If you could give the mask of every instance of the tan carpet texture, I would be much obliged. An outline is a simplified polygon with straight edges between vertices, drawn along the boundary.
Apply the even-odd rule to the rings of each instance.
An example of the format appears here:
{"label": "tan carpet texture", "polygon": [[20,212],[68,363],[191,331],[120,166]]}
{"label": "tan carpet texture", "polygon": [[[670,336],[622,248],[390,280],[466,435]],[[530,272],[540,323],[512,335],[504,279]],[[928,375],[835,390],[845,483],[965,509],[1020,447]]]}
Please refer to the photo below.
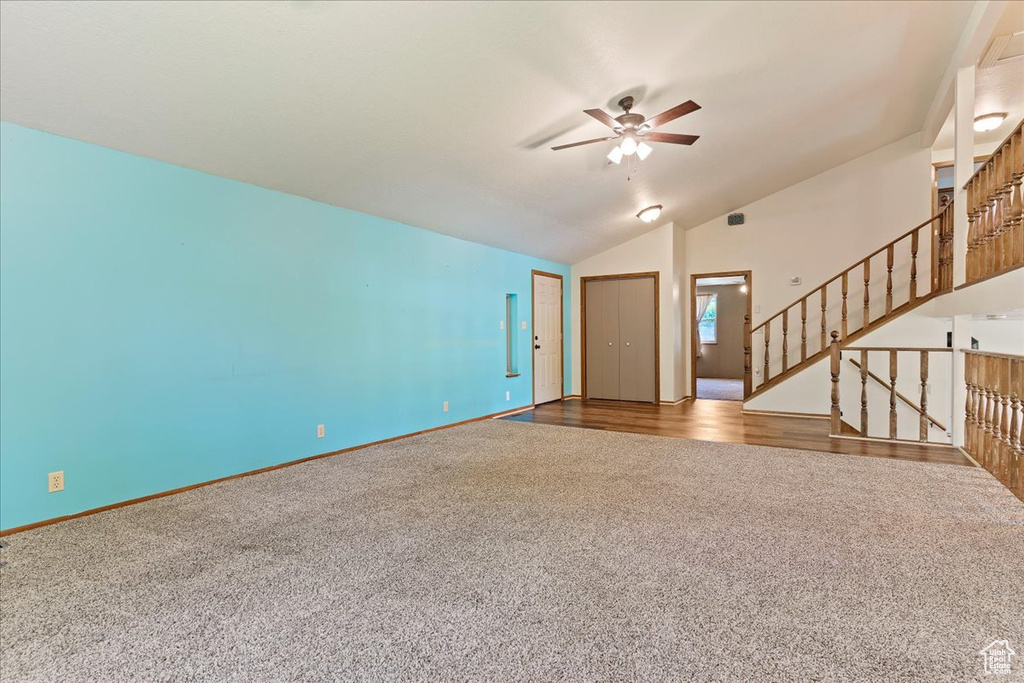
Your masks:
{"label": "tan carpet texture", "polygon": [[[986,681],[980,650],[999,638],[1024,655],[1024,506],[983,470],[490,420],[357,451],[8,537],[0,558],[0,677],[4,681],[238,680],[807,681]],[[1023,679],[1020,660],[1002,681]]]}

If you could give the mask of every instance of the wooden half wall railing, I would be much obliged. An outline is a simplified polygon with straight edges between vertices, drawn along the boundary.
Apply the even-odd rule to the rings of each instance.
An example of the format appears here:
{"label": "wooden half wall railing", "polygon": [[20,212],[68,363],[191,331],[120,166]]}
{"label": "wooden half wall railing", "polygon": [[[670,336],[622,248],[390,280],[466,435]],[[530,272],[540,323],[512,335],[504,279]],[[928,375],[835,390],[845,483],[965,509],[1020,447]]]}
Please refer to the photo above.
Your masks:
{"label": "wooden half wall railing", "polygon": [[[859,437],[930,443],[930,427],[934,425],[940,427],[945,438],[945,428],[929,415],[930,355],[935,354],[950,354],[953,349],[941,347],[934,348],[914,347],[843,347],[837,330],[831,333],[830,356],[831,396],[830,425],[830,435],[839,436],[843,434],[840,394],[842,352],[852,352],[859,356],[858,368],[860,377],[860,414]],[[869,432],[869,378],[881,383],[889,392],[887,420],[888,424],[887,434],[871,436]],[[915,403],[897,390],[900,368],[899,358],[901,353],[917,356],[917,368],[912,368],[914,383],[920,386],[920,403]],[[908,406],[918,414],[915,438],[909,439],[899,434],[899,419],[898,408],[900,404]],[[879,377],[869,370],[869,358],[871,353],[883,353],[886,360],[883,377]]]}
{"label": "wooden half wall railing", "polygon": [[[753,328],[749,316],[745,318],[745,349],[744,387],[746,396],[779,382],[794,371],[826,356],[830,352],[827,331],[834,323],[839,327],[840,340],[844,341],[852,335],[861,336],[891,317],[901,314],[933,295],[952,290],[953,236],[953,205],[949,204],[939,213],[867,255]],[[884,291],[878,278],[873,280],[872,260],[877,257],[876,272],[884,253]],[[925,266],[922,255],[930,252],[927,280],[919,276]],[[897,252],[903,261],[894,279]],[[755,368],[762,370],[756,379]]]}
{"label": "wooden half wall railing", "polygon": [[1024,176],[1024,139],[1022,131],[1023,120],[977,170],[964,187],[966,192],[968,224],[967,239],[966,279],[968,283],[997,275],[1024,264],[1024,201],[1022,197],[1022,180]]}
{"label": "wooden half wall railing", "polygon": [[967,391],[964,442],[964,450],[980,465],[991,473],[1020,499],[1024,502],[1024,453],[1022,449],[1022,432],[1024,428],[1024,408],[1021,403],[1024,392],[1024,356],[969,351],[965,351],[965,380]]}

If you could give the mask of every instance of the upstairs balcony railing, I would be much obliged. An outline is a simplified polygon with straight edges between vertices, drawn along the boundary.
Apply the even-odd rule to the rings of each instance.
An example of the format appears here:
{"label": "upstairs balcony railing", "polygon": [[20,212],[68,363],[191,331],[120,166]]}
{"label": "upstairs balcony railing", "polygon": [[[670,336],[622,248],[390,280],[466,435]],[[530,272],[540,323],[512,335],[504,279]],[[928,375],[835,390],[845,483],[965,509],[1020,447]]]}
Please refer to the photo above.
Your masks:
{"label": "upstairs balcony railing", "polygon": [[1024,264],[1024,223],[1022,219],[1022,179],[1024,175],[1024,139],[1022,135],[1023,120],[975,173],[964,187],[967,199],[968,230],[967,237],[966,280],[969,283],[995,276]]}

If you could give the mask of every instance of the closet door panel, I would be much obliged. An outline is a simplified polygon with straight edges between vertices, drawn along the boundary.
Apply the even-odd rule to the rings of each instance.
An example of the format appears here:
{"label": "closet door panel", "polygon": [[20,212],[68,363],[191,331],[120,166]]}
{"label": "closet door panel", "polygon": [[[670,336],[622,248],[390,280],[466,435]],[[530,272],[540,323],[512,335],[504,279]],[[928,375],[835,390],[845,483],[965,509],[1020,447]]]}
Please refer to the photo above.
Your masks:
{"label": "closet door panel", "polygon": [[617,281],[596,280],[587,282],[586,286],[587,386],[587,398],[619,399],[619,309]]}
{"label": "closet door panel", "polygon": [[619,393],[622,400],[639,401],[638,364],[639,360],[638,347],[638,326],[640,322],[638,309],[639,279],[624,279],[619,282],[618,297],[620,332],[619,343],[620,377],[619,381],[620,389]]}
{"label": "closet door panel", "polygon": [[636,342],[636,400],[654,402],[656,398],[656,385],[657,381],[655,355],[656,342],[655,309],[657,293],[655,290],[653,277],[636,280],[637,286],[637,298],[636,309],[637,313]]}

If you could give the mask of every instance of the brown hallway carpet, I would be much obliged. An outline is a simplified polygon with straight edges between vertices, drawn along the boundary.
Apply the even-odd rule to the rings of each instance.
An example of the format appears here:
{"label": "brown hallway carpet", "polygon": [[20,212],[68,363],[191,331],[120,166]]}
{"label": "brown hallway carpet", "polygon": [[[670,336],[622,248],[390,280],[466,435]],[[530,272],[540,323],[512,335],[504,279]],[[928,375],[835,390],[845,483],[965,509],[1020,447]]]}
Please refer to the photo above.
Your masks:
{"label": "brown hallway carpet", "polygon": [[[980,650],[1000,638],[1024,655],[1024,506],[981,469],[923,464],[489,420],[222,484],[13,536],[0,556],[0,680],[13,681],[235,680],[254,681],[397,680],[652,681],[964,681],[984,678]],[[1024,665],[1017,659],[1014,674],[999,681],[1018,680]]]}

